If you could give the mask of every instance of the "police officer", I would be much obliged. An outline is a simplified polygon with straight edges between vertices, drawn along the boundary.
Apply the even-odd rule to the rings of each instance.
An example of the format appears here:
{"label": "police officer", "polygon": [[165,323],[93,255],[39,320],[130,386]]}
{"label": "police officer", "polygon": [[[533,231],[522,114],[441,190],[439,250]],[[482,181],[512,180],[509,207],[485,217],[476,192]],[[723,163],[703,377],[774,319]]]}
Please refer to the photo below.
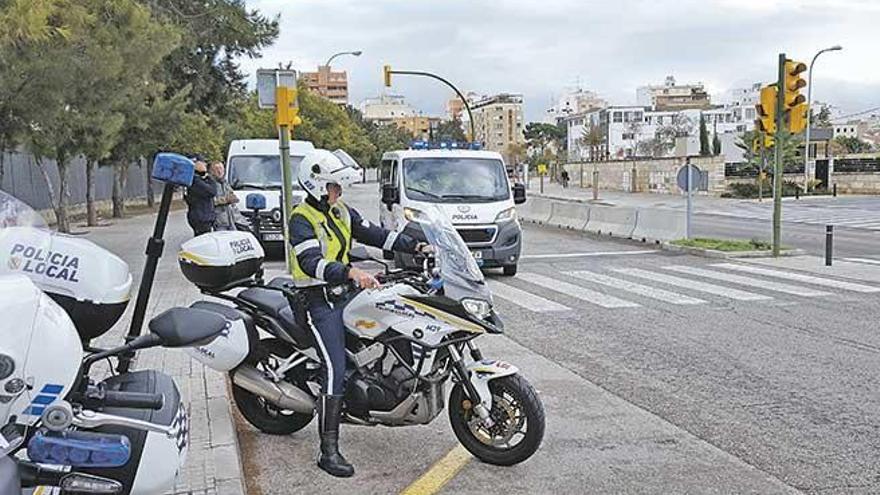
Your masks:
{"label": "police officer", "polygon": [[319,467],[335,477],[351,477],[355,468],[339,453],[338,444],[340,416],[343,399],[343,381],[346,367],[345,336],[341,302],[345,297],[339,292],[350,280],[363,289],[376,288],[379,284],[372,275],[350,265],[348,255],[353,239],[362,243],[388,250],[411,253],[432,251],[430,247],[398,232],[386,230],[363,219],[355,209],[347,207],[340,199],[343,186],[350,184],[357,175],[328,150],[315,150],[304,157],[299,166],[298,182],[307,194],[305,201],[295,208],[289,222],[291,244],[294,255],[293,276],[296,287],[304,289],[311,329],[324,364],[325,374],[321,399],[318,406],[320,442]]}

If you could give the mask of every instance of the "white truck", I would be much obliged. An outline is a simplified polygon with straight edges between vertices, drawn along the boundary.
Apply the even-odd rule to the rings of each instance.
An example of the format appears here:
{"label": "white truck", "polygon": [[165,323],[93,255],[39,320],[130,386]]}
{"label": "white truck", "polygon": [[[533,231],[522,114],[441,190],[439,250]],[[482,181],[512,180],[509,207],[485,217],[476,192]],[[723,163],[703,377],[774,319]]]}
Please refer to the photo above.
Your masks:
{"label": "white truck", "polygon": [[[261,220],[261,240],[268,246],[275,244],[283,246],[283,215],[281,207],[282,182],[278,139],[249,139],[231,141],[227,155],[226,178],[239,200],[238,207],[249,227],[253,226],[253,213],[245,207],[247,194],[256,193],[265,196],[266,208],[260,212]],[[290,141],[291,168],[295,178],[298,165],[306,154],[315,149],[312,143],[307,141]],[[304,200],[305,193],[294,180],[293,187],[293,200],[295,205]]]}
{"label": "white truck", "polygon": [[[419,236],[416,220],[425,208],[438,204],[451,220],[480,266],[484,268],[502,268],[505,275],[515,275],[521,251],[522,230],[516,215],[515,204],[526,202],[525,189],[522,184],[510,184],[502,156],[497,152],[475,150],[432,149],[428,150],[406,150],[386,152],[381,162],[379,186],[381,195],[380,218],[381,226],[393,230],[402,230],[412,235]],[[412,259],[397,254],[394,261],[399,265],[409,265]],[[385,252],[386,259],[392,257],[391,252]]]}

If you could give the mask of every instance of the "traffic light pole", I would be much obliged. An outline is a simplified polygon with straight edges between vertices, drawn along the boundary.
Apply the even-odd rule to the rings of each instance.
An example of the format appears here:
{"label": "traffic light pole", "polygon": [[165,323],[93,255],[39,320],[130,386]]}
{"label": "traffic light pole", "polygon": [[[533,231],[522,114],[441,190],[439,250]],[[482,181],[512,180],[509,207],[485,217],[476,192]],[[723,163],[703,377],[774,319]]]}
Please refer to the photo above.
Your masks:
{"label": "traffic light pole", "polygon": [[783,181],[783,160],[782,149],[784,144],[782,140],[783,136],[785,101],[785,67],[786,57],[784,53],[779,53],[776,111],[775,117],[776,121],[775,146],[774,189],[773,227],[772,232],[772,253],[774,257],[779,256],[781,243],[781,224]]}

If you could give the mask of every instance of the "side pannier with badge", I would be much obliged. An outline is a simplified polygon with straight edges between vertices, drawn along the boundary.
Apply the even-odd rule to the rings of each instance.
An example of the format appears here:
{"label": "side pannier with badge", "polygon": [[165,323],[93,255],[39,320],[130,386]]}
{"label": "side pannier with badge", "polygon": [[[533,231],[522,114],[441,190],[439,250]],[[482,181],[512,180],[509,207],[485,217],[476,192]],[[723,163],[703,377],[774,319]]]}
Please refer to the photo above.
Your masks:
{"label": "side pannier with badge", "polygon": [[179,264],[185,277],[201,289],[216,290],[250,279],[260,270],[264,257],[264,250],[255,237],[249,232],[233,231],[219,231],[198,236],[184,243],[178,255]]}

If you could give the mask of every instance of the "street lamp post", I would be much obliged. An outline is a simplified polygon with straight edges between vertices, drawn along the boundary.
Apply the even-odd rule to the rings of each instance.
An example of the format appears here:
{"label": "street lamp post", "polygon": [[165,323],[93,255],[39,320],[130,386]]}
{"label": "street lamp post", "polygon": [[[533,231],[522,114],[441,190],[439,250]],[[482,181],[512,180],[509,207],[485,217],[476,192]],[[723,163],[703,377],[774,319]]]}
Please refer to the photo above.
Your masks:
{"label": "street lamp post", "polygon": [[356,57],[360,56],[363,52],[359,50],[356,51],[346,51],[337,53],[331,56],[324,65],[328,67],[329,67],[333,59],[334,59],[339,56],[346,55],[352,55]]}
{"label": "street lamp post", "polygon": [[812,102],[811,98],[812,88],[812,74],[813,66],[817,59],[822,53],[830,51],[838,51],[843,48],[839,45],[834,46],[820,50],[813,57],[809,67],[808,78],[807,113],[806,118],[804,160],[805,172],[805,178],[804,191],[807,192],[808,186],[810,179],[810,130],[811,124]]}

